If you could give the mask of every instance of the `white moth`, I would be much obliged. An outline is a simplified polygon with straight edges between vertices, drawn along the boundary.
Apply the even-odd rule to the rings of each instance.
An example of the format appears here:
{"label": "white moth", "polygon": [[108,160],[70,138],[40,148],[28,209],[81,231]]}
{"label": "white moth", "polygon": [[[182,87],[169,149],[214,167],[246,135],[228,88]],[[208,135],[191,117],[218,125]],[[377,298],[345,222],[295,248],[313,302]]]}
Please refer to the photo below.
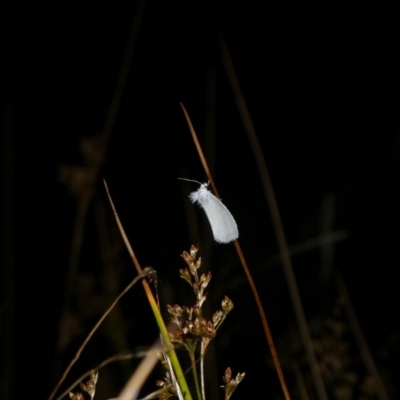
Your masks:
{"label": "white moth", "polygon": [[198,203],[201,208],[203,208],[210,223],[215,241],[219,243],[228,243],[238,238],[239,235],[237,225],[232,215],[222,202],[207,189],[209,183],[200,184],[200,188],[196,191],[191,193],[189,197],[192,203]]}

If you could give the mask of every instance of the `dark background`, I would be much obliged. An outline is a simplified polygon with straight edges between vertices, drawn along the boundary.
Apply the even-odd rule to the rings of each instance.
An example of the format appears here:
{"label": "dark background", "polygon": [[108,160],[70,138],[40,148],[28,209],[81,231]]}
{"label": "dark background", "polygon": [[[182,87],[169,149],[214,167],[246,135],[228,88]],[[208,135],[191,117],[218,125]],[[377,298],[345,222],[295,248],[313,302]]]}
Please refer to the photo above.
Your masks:
{"label": "dark background", "polygon": [[[221,331],[220,352],[216,351],[218,384],[226,366],[248,373],[235,396],[244,399],[262,391],[267,399],[280,392],[254,303],[232,245],[219,245],[210,241],[211,231],[205,223],[200,238],[190,238],[185,208],[188,194],[198,185],[183,186],[176,178],[182,176],[202,181],[206,179],[178,102],[186,105],[201,142],[205,143],[207,87],[215,94],[215,157],[210,157],[218,190],[238,223],[242,248],[260,289],[277,343],[296,325],[281,265],[268,264],[278,250],[258,171],[221,59],[216,32],[223,32],[271,174],[289,244],[301,243],[320,234],[321,206],[326,195],[335,195],[335,230],[345,230],[349,238],[336,244],[333,262],[346,283],[367,342],[392,394],[396,393],[399,349],[398,310],[399,226],[399,105],[398,6],[390,2],[373,4],[350,1],[345,3],[317,2],[284,3],[248,2],[152,2],[147,2],[121,102],[96,187],[96,195],[109,209],[100,178],[106,178],[130,241],[142,265],[157,268],[162,286],[170,288],[167,302],[177,302],[181,293],[189,293],[177,276],[184,263],[179,254],[197,240],[206,251],[215,280],[208,291],[218,290],[210,310],[217,308],[223,293],[232,298],[236,307]],[[57,2],[9,5],[4,16],[3,108],[5,183],[5,261],[2,302],[4,362],[2,366],[4,398],[47,397],[58,378],[56,345],[77,201],[58,180],[60,165],[84,165],[79,149],[80,139],[101,134],[136,7],[135,2]],[[322,298],[318,278],[321,259],[318,248],[294,257],[293,262],[307,317],[311,320],[331,313],[337,294],[333,281]],[[127,336],[131,348],[152,343],[157,332],[141,288],[135,288],[124,305],[124,316],[134,319],[135,336]],[[81,273],[95,277],[101,268],[94,212],[89,209],[80,266]],[[89,367],[114,353],[100,344],[101,350],[89,349],[82,362]],[[121,289],[135,276],[126,253],[122,251],[123,277],[119,283]],[[63,357],[67,359],[84,336],[78,337]],[[349,339],[355,359],[358,353],[353,339]],[[196,208],[199,221],[206,219]]]}

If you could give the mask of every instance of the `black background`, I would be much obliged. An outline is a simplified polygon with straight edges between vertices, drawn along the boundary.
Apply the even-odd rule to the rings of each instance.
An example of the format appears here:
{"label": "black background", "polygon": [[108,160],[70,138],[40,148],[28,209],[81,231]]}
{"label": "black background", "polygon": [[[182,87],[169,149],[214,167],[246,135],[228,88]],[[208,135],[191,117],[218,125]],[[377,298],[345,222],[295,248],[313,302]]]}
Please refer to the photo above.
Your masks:
{"label": "black background", "polygon": [[[373,4],[350,1],[343,4],[327,2],[301,2],[294,4],[271,2],[153,2],[147,3],[117,118],[100,176],[106,178],[128,235],[140,261],[157,269],[162,285],[174,285],[173,293],[186,285],[175,278],[184,264],[179,255],[197,239],[189,238],[185,208],[188,194],[198,186],[184,186],[175,178],[183,176],[202,181],[206,179],[178,102],[185,103],[203,145],[206,122],[206,90],[210,71],[215,71],[216,123],[214,177],[221,196],[238,223],[241,243],[251,269],[262,271],[255,276],[276,338],[296,324],[281,266],[262,269],[278,249],[255,161],[222,63],[216,35],[220,29],[224,33],[271,175],[290,245],[318,236],[322,201],[329,192],[335,195],[335,228],[347,231],[348,239],[336,245],[334,267],[342,273],[367,340],[378,364],[383,364],[394,387],[398,368],[399,337],[398,332],[399,205],[398,186],[400,146],[398,114],[399,110],[398,7],[392,2]],[[12,398],[47,397],[54,385],[55,346],[77,202],[57,179],[59,166],[80,164],[79,140],[102,132],[136,6],[135,2],[59,2],[10,5],[5,16],[3,77],[4,121],[13,121],[5,139],[4,158],[13,187],[12,208],[4,211],[14,216],[12,231],[6,224],[6,232],[13,237],[14,260],[13,275],[14,299],[14,347],[16,372]],[[236,395],[240,399],[262,391],[269,398],[279,390],[273,370],[267,364],[269,354],[248,285],[244,282],[219,289],[238,305],[220,334],[228,341],[218,357],[218,377],[227,365],[248,373]],[[329,312],[336,297],[333,289],[327,304],[320,301],[317,278],[320,259],[318,249],[293,258],[307,318]],[[136,289],[130,300],[134,305],[126,314],[140,312],[143,332],[130,346],[148,345],[155,339],[156,329],[141,289]],[[243,276],[232,245],[211,244],[207,251],[213,254],[213,264],[205,266],[218,278],[218,268],[229,260],[228,281]],[[81,269],[95,274],[98,263],[93,215],[89,211]],[[126,256],[126,284],[134,275]],[[107,201],[99,178],[96,195]],[[202,238],[212,235],[206,224]],[[202,220],[206,217],[196,209],[196,215]]]}

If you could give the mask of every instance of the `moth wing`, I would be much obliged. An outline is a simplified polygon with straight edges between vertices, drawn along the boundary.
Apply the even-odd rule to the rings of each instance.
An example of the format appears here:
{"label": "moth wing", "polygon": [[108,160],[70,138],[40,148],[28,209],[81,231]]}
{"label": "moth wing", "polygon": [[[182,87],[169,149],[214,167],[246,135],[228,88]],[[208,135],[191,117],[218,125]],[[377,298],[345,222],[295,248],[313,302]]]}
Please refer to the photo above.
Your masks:
{"label": "moth wing", "polygon": [[229,211],[222,202],[209,191],[203,188],[206,192],[199,193],[197,200],[205,211],[206,214],[211,226],[215,240],[220,243],[228,243],[238,238],[238,229],[235,220]]}

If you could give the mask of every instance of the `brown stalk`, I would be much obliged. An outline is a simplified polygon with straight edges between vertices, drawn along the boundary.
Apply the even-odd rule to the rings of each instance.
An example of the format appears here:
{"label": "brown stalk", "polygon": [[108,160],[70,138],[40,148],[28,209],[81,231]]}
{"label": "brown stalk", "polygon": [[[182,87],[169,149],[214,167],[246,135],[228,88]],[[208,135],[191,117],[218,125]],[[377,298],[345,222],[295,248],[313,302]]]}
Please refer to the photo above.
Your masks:
{"label": "brown stalk", "polygon": [[67,375],[73,366],[79,358],[83,350],[95,332],[104,320],[112,310],[121,298],[124,295],[130,290],[132,286],[136,284],[138,280],[146,276],[151,273],[152,273],[152,269],[146,269],[140,272],[122,292],[118,296],[115,300],[102,316],[96,324],[92,329],[78,350],[75,356],[66,369],[63,374],[53,391],[49,397],[49,400],[51,400],[65,379]]}
{"label": "brown stalk", "polygon": [[[252,291],[260,316],[264,330],[274,363],[284,394],[286,400],[290,400],[290,396],[288,390],[284,377],[275,346],[270,328],[255,284],[240,246],[238,240],[234,240],[234,244]],[[206,160],[189,116],[183,104],[180,103],[194,141],[198,153],[204,169],[211,184],[215,195],[220,198]]]}
{"label": "brown stalk", "polygon": [[[169,358],[173,367],[180,388],[185,395],[185,400],[191,400],[192,398],[186,381],[174,348],[172,344],[166,327],[160,312],[158,303],[155,298],[146,280],[142,280],[142,284],[160,331],[164,345],[169,349]],[[124,242],[131,257],[135,267],[138,273],[141,274],[142,270],[140,265],[126,235],[126,234],[118,215],[106,182],[104,179],[104,184],[109,201],[116,221]]]}
{"label": "brown stalk", "polygon": [[328,398],[322,378],[319,370],[303,308],[301,299],[295,277],[285,234],[274,190],[254,125],[242,92],[238,80],[227,45],[221,32],[219,36],[219,42],[223,61],[234,95],[241,118],[249,139],[259,171],[265,194],[268,202],[278,244],[286,277],[301,336],[311,370],[318,396],[322,400],[328,400]]}
{"label": "brown stalk", "polygon": [[[94,368],[91,369],[93,370],[88,371],[82,375],[74,382],[60,395],[55,399],[57,400],[61,400],[66,396],[67,396],[70,391],[87,377],[91,375],[92,371],[98,371],[105,366],[110,363],[118,361],[127,360],[131,359],[135,357],[135,355],[131,353],[123,353],[125,354],[121,354],[115,355],[105,360],[98,365]],[[144,355],[142,354],[139,356],[141,357]]]}

